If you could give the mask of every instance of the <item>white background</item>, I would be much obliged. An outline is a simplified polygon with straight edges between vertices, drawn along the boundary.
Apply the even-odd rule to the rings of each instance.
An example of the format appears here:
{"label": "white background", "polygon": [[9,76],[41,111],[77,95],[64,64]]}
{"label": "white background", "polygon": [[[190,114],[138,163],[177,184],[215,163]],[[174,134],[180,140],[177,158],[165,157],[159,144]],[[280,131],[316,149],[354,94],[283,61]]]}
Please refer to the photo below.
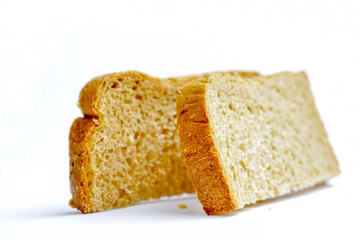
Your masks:
{"label": "white background", "polygon": [[[215,239],[360,239],[360,158],[360,96],[360,1],[183,1],[33,1],[1,1],[0,8],[0,239],[23,239],[120,238]],[[213,71],[234,70],[257,70],[264,75],[287,70],[307,72],[318,108],[341,168],[341,175],[322,186],[246,208],[225,216],[206,216],[194,195],[164,201],[148,203],[101,213],[83,215],[70,207],[68,140],[69,130],[73,120],[82,115],[76,105],[81,88],[93,77],[116,71],[138,70],[159,77],[179,76]],[[177,204],[188,204],[188,209],[179,209]]]}

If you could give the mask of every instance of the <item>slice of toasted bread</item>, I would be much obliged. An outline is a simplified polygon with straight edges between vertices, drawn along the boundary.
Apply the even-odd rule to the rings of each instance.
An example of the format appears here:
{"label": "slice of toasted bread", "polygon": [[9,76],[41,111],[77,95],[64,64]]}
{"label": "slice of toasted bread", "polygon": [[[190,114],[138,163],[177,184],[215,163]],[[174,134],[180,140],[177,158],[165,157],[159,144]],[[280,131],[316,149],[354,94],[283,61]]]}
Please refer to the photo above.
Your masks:
{"label": "slice of toasted bread", "polygon": [[[142,200],[194,192],[193,188],[187,176],[181,154],[179,141],[176,128],[176,91],[185,83],[198,78],[198,76],[164,79],[159,79],[134,71],[110,74],[93,79],[81,91],[79,105],[85,117],[76,119],[73,124],[70,131],[70,172],[71,192],[73,196],[69,204],[85,213],[101,211],[127,206]],[[249,76],[258,75],[253,72],[231,72],[223,74]]]}
{"label": "slice of toasted bread", "polygon": [[244,205],[286,194],[290,192],[312,186],[335,176],[340,173],[337,161],[330,146],[326,132],[316,109],[307,78],[304,73],[290,73],[286,72],[269,76],[239,77],[216,75],[207,76],[181,88],[177,96],[178,127],[182,150],[189,177],[207,214],[218,214],[242,208]]}

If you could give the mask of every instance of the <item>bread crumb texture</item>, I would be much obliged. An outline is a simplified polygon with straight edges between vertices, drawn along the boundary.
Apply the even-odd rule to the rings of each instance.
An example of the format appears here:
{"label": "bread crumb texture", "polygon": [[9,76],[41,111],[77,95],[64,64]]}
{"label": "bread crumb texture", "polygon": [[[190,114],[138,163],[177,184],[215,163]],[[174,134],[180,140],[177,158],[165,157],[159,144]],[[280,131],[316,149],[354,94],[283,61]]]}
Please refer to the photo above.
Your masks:
{"label": "bread crumb texture", "polygon": [[182,148],[189,176],[198,194],[199,199],[208,214],[217,214],[241,208],[248,204],[286,194],[290,192],[315,185],[339,174],[339,167],[328,140],[324,127],[316,110],[306,75],[302,73],[282,73],[269,76],[238,77],[214,75],[182,87],[178,94],[177,107],[179,116],[178,125]]}
{"label": "bread crumb texture", "polygon": [[[71,190],[73,197],[69,204],[85,213],[96,212],[130,205],[139,201],[166,196],[195,192],[187,176],[181,153],[179,139],[176,126],[176,92],[184,83],[195,80],[198,76],[166,79],[159,79],[134,71],[110,74],[98,77],[89,82],[80,93],[79,105],[85,117],[75,120],[70,131],[70,174]],[[256,73],[231,72],[230,75],[256,75]]]}

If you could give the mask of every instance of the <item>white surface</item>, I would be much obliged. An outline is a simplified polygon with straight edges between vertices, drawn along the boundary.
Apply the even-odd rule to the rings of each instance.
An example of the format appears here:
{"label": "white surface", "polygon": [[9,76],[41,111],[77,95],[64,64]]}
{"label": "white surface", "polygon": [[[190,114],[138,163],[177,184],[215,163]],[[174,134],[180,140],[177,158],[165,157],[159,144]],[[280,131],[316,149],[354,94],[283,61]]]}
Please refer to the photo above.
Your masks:
{"label": "white surface", "polygon": [[[360,146],[359,80],[360,56],[360,1],[121,1],[0,1],[0,235],[0,239],[44,239],[99,238],[112,237],[125,239],[134,238],[147,238],[190,239],[194,237],[225,239],[315,239],[360,239],[359,221],[360,209],[359,166]],[[68,134],[72,121],[81,114],[76,104],[80,90],[92,77],[115,71],[126,71],[133,69],[155,76],[166,77],[230,69],[256,70],[265,75],[286,70],[307,72],[320,114],[324,122],[332,145],[340,163],[342,174],[323,186],[247,208],[227,216],[206,216],[194,195],[170,200],[148,203],[102,213],[83,215],[70,208],[67,203],[70,198],[69,183]],[[187,204],[187,209],[179,209],[177,204]]]}

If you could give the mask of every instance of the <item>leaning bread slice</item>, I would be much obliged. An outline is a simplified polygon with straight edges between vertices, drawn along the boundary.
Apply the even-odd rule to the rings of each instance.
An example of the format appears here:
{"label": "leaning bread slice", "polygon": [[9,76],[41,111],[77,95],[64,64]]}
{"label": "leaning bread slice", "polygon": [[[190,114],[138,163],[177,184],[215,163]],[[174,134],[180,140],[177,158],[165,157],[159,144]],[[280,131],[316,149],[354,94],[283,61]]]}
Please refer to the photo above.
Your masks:
{"label": "leaning bread slice", "polygon": [[[72,198],[69,204],[85,213],[101,211],[122,207],[147,199],[193,192],[193,188],[187,176],[181,154],[180,144],[176,130],[176,91],[185,83],[199,76],[165,79],[159,79],[134,71],[127,72],[110,74],[95,78],[84,87],[80,94],[79,105],[85,117],[75,120],[70,131],[70,177]],[[256,73],[248,72],[230,72],[225,74],[234,75],[256,75]]]}
{"label": "leaning bread slice", "polygon": [[189,177],[207,214],[217,214],[242,208],[244,205],[286,194],[290,192],[315,185],[339,174],[339,167],[328,140],[326,132],[317,112],[306,75],[302,73],[290,73],[286,72],[269,76],[239,77],[217,75],[207,76],[200,80],[182,87],[177,96],[178,129],[185,163]]}

